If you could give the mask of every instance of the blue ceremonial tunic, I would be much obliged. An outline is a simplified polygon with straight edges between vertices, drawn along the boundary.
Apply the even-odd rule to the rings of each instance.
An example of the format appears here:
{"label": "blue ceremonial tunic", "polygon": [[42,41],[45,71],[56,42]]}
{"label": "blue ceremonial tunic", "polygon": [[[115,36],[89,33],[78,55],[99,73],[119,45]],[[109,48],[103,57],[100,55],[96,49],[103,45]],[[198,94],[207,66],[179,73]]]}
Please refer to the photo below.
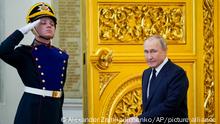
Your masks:
{"label": "blue ceremonial tunic", "polygon": [[[24,34],[17,30],[1,43],[0,48],[0,58],[7,63],[12,66],[16,68],[25,86],[41,89],[47,90],[60,91],[63,93],[63,88],[65,80],[66,75],[66,71],[68,59],[68,55],[63,51],[53,46],[39,45],[33,46],[27,46],[23,45],[16,47],[23,38]],[[37,95],[24,92],[24,93],[19,104],[14,122],[14,124],[62,124],[61,120],[62,116],[62,107],[64,98],[64,94],[62,94],[61,98],[44,97],[44,96]]]}
{"label": "blue ceremonial tunic", "polygon": [[68,56],[67,54],[60,50],[54,47],[52,47],[48,48],[48,46],[42,45],[38,45],[37,47],[36,45],[32,51],[33,60],[34,58],[37,68],[37,70],[38,74],[42,84],[43,82],[43,88],[47,90],[60,91],[58,90],[62,91],[63,87],[64,76],[64,72],[66,69],[66,64]]}

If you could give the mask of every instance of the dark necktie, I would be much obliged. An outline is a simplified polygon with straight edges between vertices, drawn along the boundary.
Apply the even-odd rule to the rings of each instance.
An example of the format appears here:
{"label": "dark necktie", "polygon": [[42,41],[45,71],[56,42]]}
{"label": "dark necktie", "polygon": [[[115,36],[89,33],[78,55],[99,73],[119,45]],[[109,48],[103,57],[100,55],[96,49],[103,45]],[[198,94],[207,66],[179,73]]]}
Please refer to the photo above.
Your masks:
{"label": "dark necktie", "polygon": [[154,68],[152,71],[152,76],[148,84],[147,91],[147,99],[149,97],[150,89],[150,85],[155,81],[156,77],[156,70]]}

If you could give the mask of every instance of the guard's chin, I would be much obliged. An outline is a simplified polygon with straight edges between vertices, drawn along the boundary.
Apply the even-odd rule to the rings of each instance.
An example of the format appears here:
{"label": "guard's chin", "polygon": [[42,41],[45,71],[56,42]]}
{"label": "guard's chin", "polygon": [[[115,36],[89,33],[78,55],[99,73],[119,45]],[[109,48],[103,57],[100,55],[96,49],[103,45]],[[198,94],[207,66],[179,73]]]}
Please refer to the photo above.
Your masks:
{"label": "guard's chin", "polygon": [[43,37],[47,38],[45,39],[53,39],[54,35],[48,35]]}

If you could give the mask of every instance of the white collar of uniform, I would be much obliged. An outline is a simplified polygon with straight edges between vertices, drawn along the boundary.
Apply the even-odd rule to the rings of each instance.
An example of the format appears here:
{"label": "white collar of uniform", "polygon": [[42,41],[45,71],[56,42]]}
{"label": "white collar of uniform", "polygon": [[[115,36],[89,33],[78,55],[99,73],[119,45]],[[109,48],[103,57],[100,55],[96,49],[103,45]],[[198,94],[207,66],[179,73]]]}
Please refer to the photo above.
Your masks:
{"label": "white collar of uniform", "polygon": [[156,68],[155,67],[156,73],[156,77],[164,65],[168,62],[168,58],[166,57],[162,63]]}

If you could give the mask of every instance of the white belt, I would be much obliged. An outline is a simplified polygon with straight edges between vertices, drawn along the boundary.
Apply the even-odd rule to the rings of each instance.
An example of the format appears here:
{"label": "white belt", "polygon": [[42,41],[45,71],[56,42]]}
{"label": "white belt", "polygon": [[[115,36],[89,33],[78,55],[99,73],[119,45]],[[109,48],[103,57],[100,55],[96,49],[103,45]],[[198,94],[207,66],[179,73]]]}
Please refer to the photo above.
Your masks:
{"label": "white belt", "polygon": [[33,94],[38,95],[51,97],[56,98],[60,98],[62,96],[62,92],[60,91],[54,91],[46,90],[35,88],[25,86],[24,88],[24,92]]}

